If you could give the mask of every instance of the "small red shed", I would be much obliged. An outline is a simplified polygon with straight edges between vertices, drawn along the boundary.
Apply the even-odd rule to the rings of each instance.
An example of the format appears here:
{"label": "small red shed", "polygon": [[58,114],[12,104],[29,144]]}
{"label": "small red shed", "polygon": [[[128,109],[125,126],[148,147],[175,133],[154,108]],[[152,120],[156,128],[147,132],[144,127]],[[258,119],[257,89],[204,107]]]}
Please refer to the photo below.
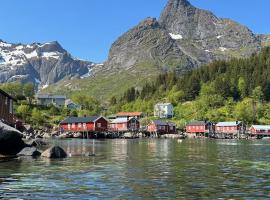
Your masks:
{"label": "small red shed", "polygon": [[110,122],[110,129],[113,131],[138,131],[140,128],[140,122],[135,118],[128,119],[126,118],[118,118],[114,119],[114,120]]}
{"label": "small red shed", "polygon": [[159,120],[153,120],[147,127],[147,131],[151,133],[168,134],[173,134],[177,133],[176,126],[174,123],[166,122]]}
{"label": "small red shed", "polygon": [[237,134],[244,131],[245,129],[245,128],[244,124],[240,121],[235,121],[233,122],[220,122],[216,124],[216,133],[234,134]]}
{"label": "small red shed", "polygon": [[270,134],[270,125],[252,125],[249,130],[250,130],[251,135],[263,136],[267,136],[265,135],[269,136]]}
{"label": "small red shed", "polygon": [[190,122],[190,123],[186,125],[186,132],[188,135],[189,136],[205,136],[211,132],[214,132],[214,128],[213,123],[206,121],[194,121]]}
{"label": "small red shed", "polygon": [[108,129],[108,122],[104,117],[96,116],[93,116],[89,117],[70,117],[66,119],[60,123],[60,129],[65,132],[98,132],[107,131]]}

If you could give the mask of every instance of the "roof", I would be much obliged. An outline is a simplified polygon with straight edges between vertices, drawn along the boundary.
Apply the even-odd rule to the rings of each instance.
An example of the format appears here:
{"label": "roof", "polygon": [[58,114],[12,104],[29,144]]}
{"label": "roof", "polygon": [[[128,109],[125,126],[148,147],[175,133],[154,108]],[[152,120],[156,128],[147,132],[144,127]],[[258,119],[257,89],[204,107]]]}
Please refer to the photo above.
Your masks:
{"label": "roof", "polygon": [[163,126],[167,126],[168,124],[168,123],[161,120],[153,120],[153,123],[156,125]]}
{"label": "roof", "polygon": [[135,118],[129,119],[129,120],[126,118],[117,118],[111,121],[113,122],[110,122],[114,124],[119,123],[126,123],[133,119],[136,120]]}
{"label": "roof", "polygon": [[208,121],[193,121],[189,123],[188,122],[187,126],[203,126],[209,123]]}
{"label": "roof", "polygon": [[253,127],[257,130],[270,130],[270,125],[252,125],[252,127]]}
{"label": "roof", "polygon": [[89,117],[70,117],[61,122],[60,124],[64,124],[77,123],[81,123],[94,122],[100,118],[102,117],[98,116],[91,116]]}
{"label": "roof", "polygon": [[40,99],[53,99],[51,98],[58,99],[66,99],[66,96],[62,95],[50,95],[46,94],[48,95],[37,95],[37,98]]}
{"label": "roof", "polygon": [[155,105],[157,106],[161,106],[159,105],[166,106],[173,105],[170,103],[159,103],[157,104]]}
{"label": "roof", "polygon": [[143,112],[119,112],[119,114],[118,112],[116,116],[120,117],[123,116],[121,117],[130,116],[142,116],[143,114]]}
{"label": "roof", "polygon": [[13,100],[16,101],[18,101],[16,99],[8,94],[4,91],[0,89],[0,93],[7,97],[8,97]]}
{"label": "roof", "polygon": [[239,121],[235,121],[233,122],[220,122],[215,125],[218,126],[226,126],[224,127],[229,126],[234,126],[239,125],[243,122]]}

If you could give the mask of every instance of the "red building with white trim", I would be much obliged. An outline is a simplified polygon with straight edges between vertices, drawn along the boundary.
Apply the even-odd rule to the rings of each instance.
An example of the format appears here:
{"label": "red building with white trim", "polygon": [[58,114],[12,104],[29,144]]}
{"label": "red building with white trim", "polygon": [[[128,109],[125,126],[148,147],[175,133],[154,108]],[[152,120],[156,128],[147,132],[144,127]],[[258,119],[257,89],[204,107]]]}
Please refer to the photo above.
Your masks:
{"label": "red building with white trim", "polygon": [[147,131],[151,133],[166,134],[175,134],[177,133],[176,126],[174,123],[166,122],[159,120],[153,120],[147,127]]}
{"label": "red building with white trim", "polygon": [[219,133],[224,134],[222,133],[227,134],[236,134],[243,133],[245,131],[245,127],[243,123],[240,121],[235,121],[233,122],[220,122],[216,124],[215,132],[218,134]]}
{"label": "red building with white trim", "polygon": [[108,121],[103,117],[95,116],[91,116],[93,117],[70,117],[66,119],[60,123],[60,129],[65,132],[98,132],[107,131],[108,129]]}
{"label": "red building with white trim", "polygon": [[186,133],[187,133],[189,137],[202,136],[208,136],[209,134],[214,132],[214,128],[213,123],[206,121],[193,121],[186,125]]}
{"label": "red building with white trim", "polygon": [[0,120],[9,125],[14,125],[15,123],[14,117],[14,113],[13,106],[14,102],[17,102],[17,100],[2,90],[0,88]]}
{"label": "red building with white trim", "polygon": [[110,122],[110,130],[113,131],[138,131],[140,128],[140,122],[135,118],[128,119],[126,118],[118,118],[114,119],[114,120]]}
{"label": "red building with white trim", "polygon": [[269,136],[270,134],[270,125],[252,125],[249,130],[251,135],[256,136]]}

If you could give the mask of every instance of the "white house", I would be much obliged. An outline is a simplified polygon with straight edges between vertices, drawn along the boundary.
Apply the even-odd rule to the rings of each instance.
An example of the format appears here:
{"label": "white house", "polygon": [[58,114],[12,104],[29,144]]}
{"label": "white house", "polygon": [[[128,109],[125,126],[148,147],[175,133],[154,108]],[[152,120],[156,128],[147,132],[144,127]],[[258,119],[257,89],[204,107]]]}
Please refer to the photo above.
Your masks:
{"label": "white house", "polygon": [[154,108],[154,116],[160,118],[172,118],[174,115],[173,109],[173,105],[170,103],[158,103],[160,104],[156,104]]}
{"label": "white house", "polygon": [[49,106],[51,104],[55,105],[56,106],[60,106],[58,107],[63,106],[63,107],[65,106],[66,96],[60,95],[37,95],[37,101],[38,105]]}

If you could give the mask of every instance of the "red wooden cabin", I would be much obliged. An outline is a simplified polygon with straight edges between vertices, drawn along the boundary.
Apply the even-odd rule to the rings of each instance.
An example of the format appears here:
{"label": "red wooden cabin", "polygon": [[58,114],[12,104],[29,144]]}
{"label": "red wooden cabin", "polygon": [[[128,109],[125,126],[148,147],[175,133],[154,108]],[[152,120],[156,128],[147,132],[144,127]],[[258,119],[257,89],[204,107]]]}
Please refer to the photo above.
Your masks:
{"label": "red wooden cabin", "polygon": [[92,116],[90,117],[70,117],[66,119],[60,123],[60,127],[61,131],[66,132],[98,132],[107,131],[108,129],[108,121],[103,117],[96,116]]}
{"label": "red wooden cabin", "polygon": [[258,136],[269,136],[270,134],[270,126],[268,125],[252,125],[249,130],[251,134],[251,135]]}
{"label": "red wooden cabin", "polygon": [[118,118],[114,119],[114,120],[110,122],[110,129],[113,131],[138,131],[140,128],[140,122],[135,118],[128,119],[126,118]]}
{"label": "red wooden cabin", "polygon": [[236,122],[218,122],[220,123],[216,124],[216,128],[215,128],[216,133],[234,134],[237,134],[244,131],[245,128],[242,122],[238,121],[234,121]]}
{"label": "red wooden cabin", "polygon": [[2,90],[0,88],[0,120],[9,125],[11,125],[13,126],[15,122],[14,119],[14,114],[13,105],[17,100]]}
{"label": "red wooden cabin", "polygon": [[189,136],[205,136],[209,134],[209,133],[214,131],[214,127],[212,123],[207,121],[193,121],[186,125],[186,132],[188,135]]}
{"label": "red wooden cabin", "polygon": [[174,123],[165,122],[160,120],[153,120],[147,127],[147,131],[151,133],[168,134],[173,134],[177,133],[176,126]]}

